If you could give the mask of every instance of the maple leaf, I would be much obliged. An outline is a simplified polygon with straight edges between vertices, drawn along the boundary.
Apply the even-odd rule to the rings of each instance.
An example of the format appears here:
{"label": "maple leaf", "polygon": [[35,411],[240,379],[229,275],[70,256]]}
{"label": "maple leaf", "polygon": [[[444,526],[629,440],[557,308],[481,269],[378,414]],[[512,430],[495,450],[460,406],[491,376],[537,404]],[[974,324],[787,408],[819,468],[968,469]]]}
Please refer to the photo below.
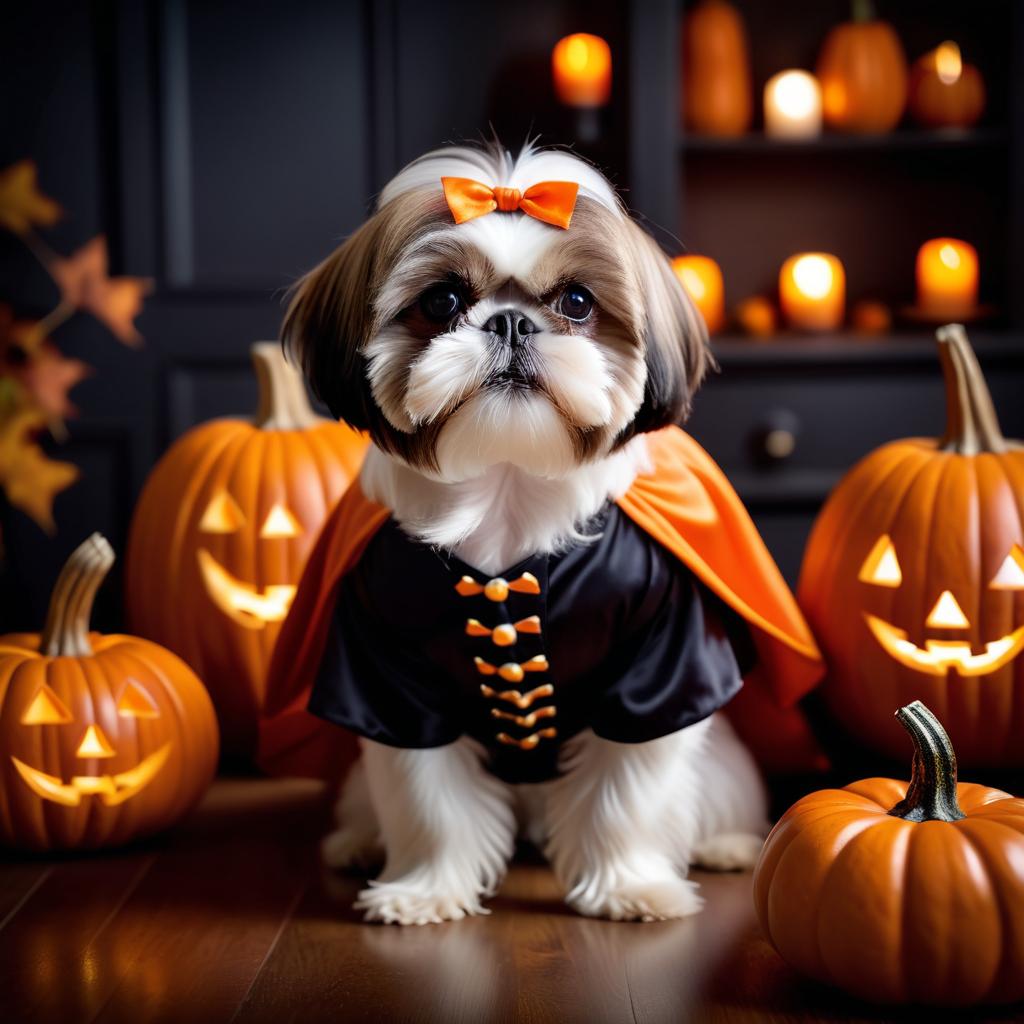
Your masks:
{"label": "maple leaf", "polygon": [[10,503],[26,512],[43,529],[50,533],[54,533],[53,504],[55,496],[75,481],[79,475],[79,469],[72,464],[51,460],[34,440],[35,433],[45,425],[45,415],[39,410],[27,407],[6,419],[0,426],[0,483],[4,488]]}
{"label": "maple leaf", "polygon": [[29,232],[33,225],[51,226],[61,215],[61,208],[57,203],[40,192],[37,185],[37,169],[34,162],[26,159],[18,162],[0,172],[0,225],[17,234],[24,235]]}
{"label": "maple leaf", "polygon": [[47,342],[38,348],[33,356],[27,361],[19,375],[21,383],[34,399],[35,403],[48,419],[61,419],[73,416],[78,412],[67,396],[70,389],[90,373],[90,367],[80,360],[65,358],[55,346]]}
{"label": "maple leaf", "polygon": [[49,265],[50,272],[60,288],[64,301],[92,314],[106,325],[119,340],[126,344],[137,344],[141,339],[132,322],[142,309],[143,296],[151,290],[152,282],[148,279],[133,277],[107,277],[108,257],[105,237],[101,235],[92,239],[70,257],[54,259]]}
{"label": "maple leaf", "polygon": [[80,360],[65,358],[57,347],[40,335],[40,323],[25,321],[14,321],[9,307],[0,306],[0,379],[8,384],[13,382],[21,388],[25,395],[51,422],[75,415],[77,411],[68,398],[69,390],[90,373],[90,368]]}

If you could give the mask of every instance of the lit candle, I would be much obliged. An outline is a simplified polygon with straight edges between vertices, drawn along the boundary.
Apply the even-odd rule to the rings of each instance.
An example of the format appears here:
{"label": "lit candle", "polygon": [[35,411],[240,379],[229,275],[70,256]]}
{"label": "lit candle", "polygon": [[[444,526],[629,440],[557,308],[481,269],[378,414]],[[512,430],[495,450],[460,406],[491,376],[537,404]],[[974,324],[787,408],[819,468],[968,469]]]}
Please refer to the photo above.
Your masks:
{"label": "lit candle", "polygon": [[610,99],[612,67],[611,52],[608,43],[601,37],[585,33],[576,33],[563,38],[555,46],[552,53],[552,63],[555,88],[559,100],[568,106],[590,108],[604,106]]}
{"label": "lit candle", "polygon": [[977,308],[979,265],[976,249],[966,241],[945,237],[928,240],[919,249],[916,262],[917,305],[920,312],[938,319],[953,319],[968,315]]}
{"label": "lit candle", "polygon": [[709,257],[698,255],[683,255],[673,259],[672,264],[674,271],[703,317],[710,334],[721,329],[725,322],[724,303],[724,285],[722,272],[718,264]]}
{"label": "lit candle", "polygon": [[822,122],[822,105],[821,90],[817,79],[808,72],[799,70],[787,70],[774,75],[766,84],[764,90],[764,113],[766,134],[773,137],[786,138],[808,138],[820,135]]}
{"label": "lit candle", "polygon": [[845,273],[841,262],[833,255],[822,253],[803,253],[792,256],[784,262],[779,275],[779,299],[783,314],[791,327],[812,330],[834,330],[841,325],[844,315],[845,293]]}
{"label": "lit candle", "polygon": [[908,108],[916,120],[924,126],[968,128],[979,120],[985,108],[986,94],[984,81],[977,68],[963,62],[959,46],[954,41],[946,41],[917,61],[911,72],[908,95]]}

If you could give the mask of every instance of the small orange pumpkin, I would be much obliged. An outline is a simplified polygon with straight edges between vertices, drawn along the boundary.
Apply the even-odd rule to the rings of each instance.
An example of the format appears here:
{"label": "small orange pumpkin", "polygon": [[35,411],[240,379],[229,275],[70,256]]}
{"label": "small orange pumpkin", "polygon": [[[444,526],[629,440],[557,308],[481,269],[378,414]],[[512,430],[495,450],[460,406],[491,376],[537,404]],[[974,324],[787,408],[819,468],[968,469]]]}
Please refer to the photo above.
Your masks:
{"label": "small orange pumpkin", "polygon": [[892,325],[892,315],[888,305],[877,300],[864,299],[855,303],[850,312],[850,322],[854,331],[864,334],[882,334],[890,330]]}
{"label": "small orange pumpkin", "polygon": [[976,67],[963,63],[958,46],[951,42],[944,42],[935,50],[925,55],[915,62],[911,73],[908,104],[910,112],[920,124],[930,127],[969,127],[979,120],[985,108],[986,94],[983,78]]}
{"label": "small orange pumpkin", "polygon": [[215,715],[205,688],[189,667],[172,653],[148,641],[129,636],[92,634],[87,630],[94,595],[115,559],[107,540],[95,533],[73,552],[55,584],[44,633],[0,636],[0,843],[39,850],[76,849],[116,845],[171,825],[189,810],[208,788],[217,762],[218,739]]}
{"label": "small orange pumpkin", "polygon": [[836,718],[857,739],[890,756],[899,756],[904,737],[887,710],[921,697],[946,721],[963,764],[1016,767],[1024,765],[1024,445],[1003,438],[986,384],[962,325],[949,325],[936,332],[947,388],[947,427],[945,437],[896,440],[867,455],[837,485],[820,512],[805,550],[797,596],[825,657],[827,672],[820,691]]}
{"label": "small orange pumpkin", "polygon": [[1017,1001],[1024,995],[1024,801],[999,790],[957,781],[955,752],[941,725],[922,703],[914,702],[895,713],[913,739],[915,750],[910,784],[883,778],[864,779],[839,790],[816,791],[800,800],[785,813],[767,839],[754,873],[754,899],[762,930],[780,955],[797,970],[869,1001],[956,1006]]}
{"label": "small orange pumpkin", "polygon": [[740,136],[749,129],[752,117],[752,80],[747,39],[742,17],[733,5],[723,0],[704,0],[686,14],[682,26],[683,108],[685,126],[689,131],[715,136]]}
{"label": "small orange pumpkin", "polygon": [[150,473],[133,516],[127,553],[126,608],[130,628],[178,653],[204,678],[218,711],[225,753],[244,759],[254,753],[269,657],[305,563],[326,516],[360,468],[366,439],[344,425],[314,415],[298,371],[285,362],[279,344],[267,342],[253,345],[252,354],[260,386],[260,406],[254,422],[225,417],[196,427],[177,441]]}
{"label": "small orange pumpkin", "polygon": [[870,0],[853,0],[851,21],[836,26],[827,35],[818,58],[817,76],[821,85],[824,121],[830,128],[849,133],[887,133],[898,124],[906,105],[908,72],[906,58],[898,36],[890,23],[876,19]]}
{"label": "small orange pumpkin", "polygon": [[775,305],[766,297],[758,295],[749,297],[738,303],[735,312],[735,320],[739,327],[747,334],[760,338],[767,338],[776,333],[778,326],[778,315]]}

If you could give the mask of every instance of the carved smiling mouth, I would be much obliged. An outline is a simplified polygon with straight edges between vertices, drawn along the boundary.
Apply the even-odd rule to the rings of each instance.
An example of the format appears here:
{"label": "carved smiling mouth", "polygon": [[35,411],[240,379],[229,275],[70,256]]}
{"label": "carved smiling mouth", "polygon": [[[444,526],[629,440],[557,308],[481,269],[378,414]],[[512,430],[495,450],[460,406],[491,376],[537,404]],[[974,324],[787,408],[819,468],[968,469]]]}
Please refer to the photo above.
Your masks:
{"label": "carved smiling mouth", "polygon": [[255,630],[264,628],[267,622],[281,622],[286,617],[297,588],[290,584],[269,585],[262,590],[237,578],[226,569],[205,549],[198,549],[197,556],[200,570],[208,593],[216,605],[235,622],[246,628]]}
{"label": "carved smiling mouth", "polygon": [[972,653],[970,644],[964,641],[927,640],[924,648],[919,647],[908,640],[906,631],[870,614],[864,613],[867,623],[872,633],[886,652],[898,662],[908,667],[934,675],[945,675],[952,667],[962,676],[976,676],[991,673],[1008,663],[1024,649],[1024,625],[1006,636],[986,644],[984,652],[977,654]]}
{"label": "carved smiling mouth", "polygon": [[112,775],[92,776],[76,776],[68,783],[32,767],[12,755],[11,760],[23,780],[39,797],[70,807],[79,806],[83,795],[98,794],[106,806],[117,806],[134,796],[150,783],[167,762],[172,743],[167,743],[132,769]]}

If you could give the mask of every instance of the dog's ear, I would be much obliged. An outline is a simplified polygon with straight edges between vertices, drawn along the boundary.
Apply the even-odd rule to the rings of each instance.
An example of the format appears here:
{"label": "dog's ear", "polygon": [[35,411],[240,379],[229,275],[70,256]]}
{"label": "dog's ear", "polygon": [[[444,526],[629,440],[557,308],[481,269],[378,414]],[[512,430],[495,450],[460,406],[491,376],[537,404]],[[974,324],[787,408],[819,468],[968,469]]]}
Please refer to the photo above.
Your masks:
{"label": "dog's ear", "polygon": [[665,425],[683,422],[689,412],[691,398],[712,362],[704,320],[671,268],[670,262],[654,240],[636,222],[630,222],[629,228],[637,270],[638,284],[644,305],[644,343],[647,375],[643,403],[628,431],[629,435],[655,430]]}
{"label": "dog's ear", "polygon": [[369,391],[362,351],[371,334],[373,324],[372,297],[374,271],[381,217],[377,214],[370,218],[335,251],[300,280],[293,289],[281,330],[281,340],[286,352],[299,363],[315,395],[325,403],[334,415],[357,429],[368,430],[376,410]]}

